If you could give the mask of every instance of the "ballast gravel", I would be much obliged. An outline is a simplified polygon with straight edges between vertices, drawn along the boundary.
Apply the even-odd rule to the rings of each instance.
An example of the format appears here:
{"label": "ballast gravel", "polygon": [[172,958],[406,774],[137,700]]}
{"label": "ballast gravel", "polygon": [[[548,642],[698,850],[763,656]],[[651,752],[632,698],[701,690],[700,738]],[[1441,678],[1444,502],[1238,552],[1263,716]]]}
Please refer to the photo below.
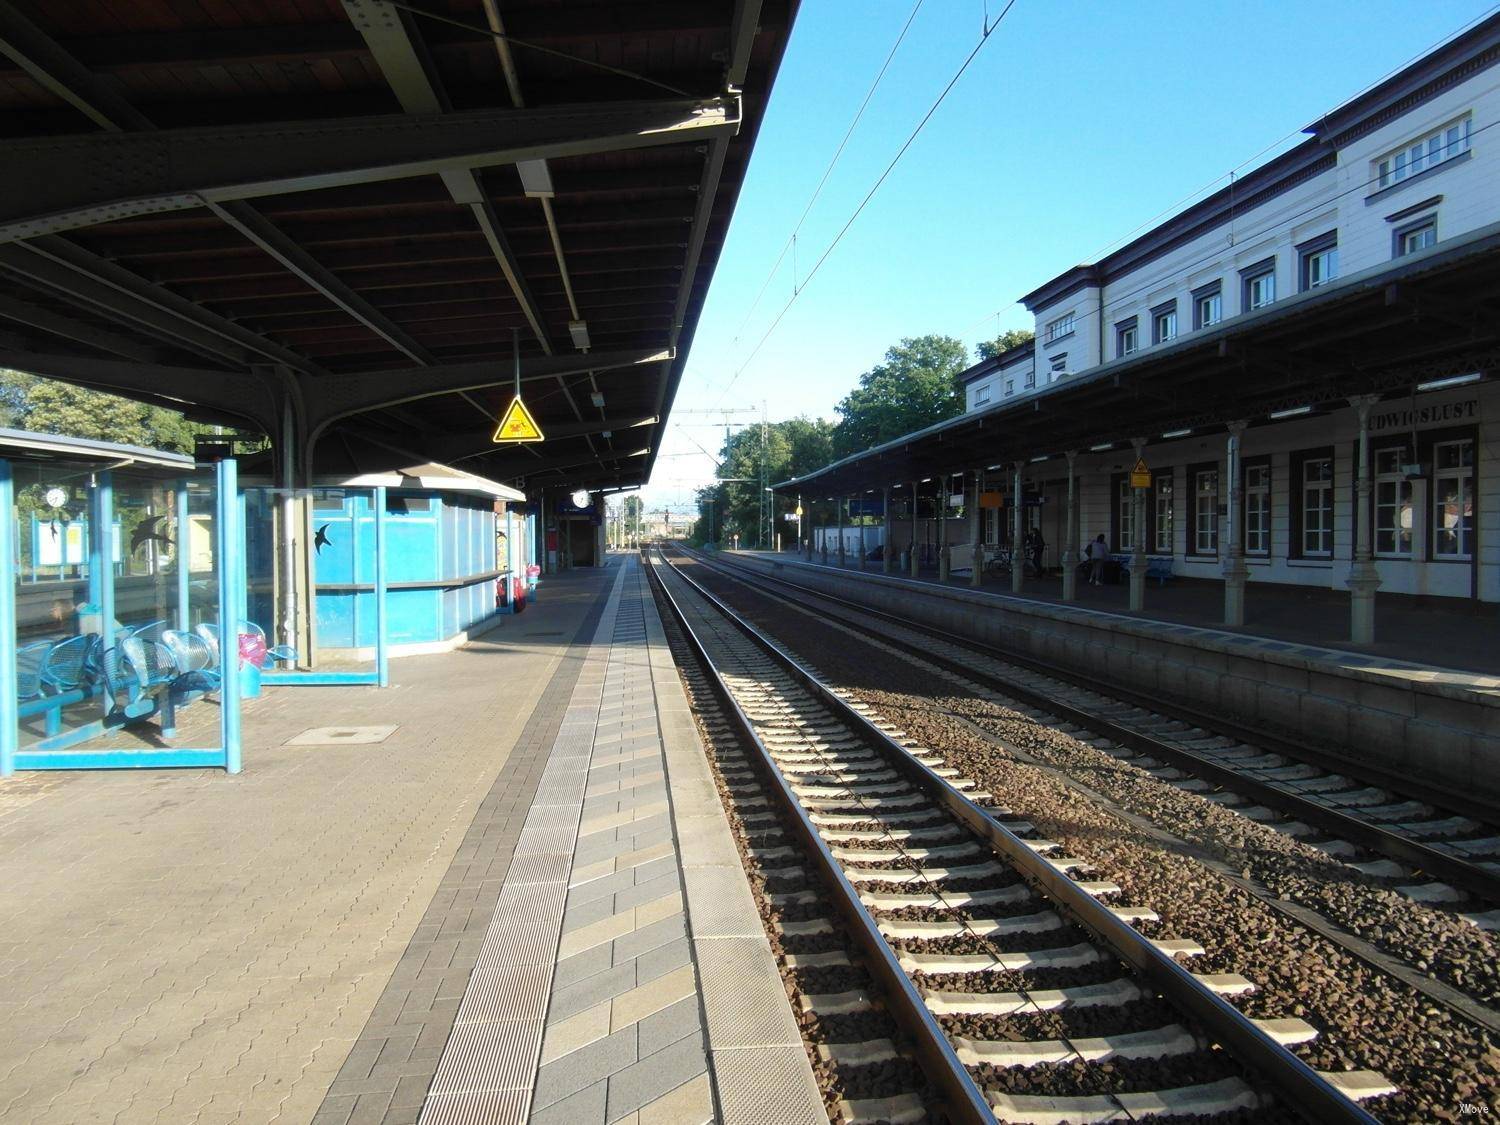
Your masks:
{"label": "ballast gravel", "polygon": [[[1379,1120],[1408,1122],[1456,1121],[1500,1114],[1500,1051],[1489,1033],[1280,914],[1200,864],[1162,849],[1155,840],[1048,773],[1018,761],[957,718],[957,714],[1040,760],[1067,771],[1123,808],[1200,847],[1223,856],[1232,866],[1484,1000],[1500,998],[1500,959],[1493,938],[1439,912],[1410,902],[1308,847],[1155,778],[1015,709],[962,694],[951,680],[881,644],[851,644],[852,631],[799,612],[697,566],[692,574],[829,681],[905,732],[905,742],[932,750],[1073,855],[1089,862],[1093,876],[1117,882],[1131,901],[1158,911],[1165,931],[1200,942],[1208,952],[1190,963],[1195,972],[1238,972],[1256,983],[1256,991],[1234,1002],[1256,1017],[1302,1016],[1320,1031],[1319,1038],[1295,1051],[1319,1070],[1378,1070],[1401,1089],[1398,1094],[1363,1104]],[[1044,975],[1062,979],[1050,987],[1101,979],[1095,967],[1024,974],[1030,988]],[[966,989],[962,973],[922,978],[927,986]]]}

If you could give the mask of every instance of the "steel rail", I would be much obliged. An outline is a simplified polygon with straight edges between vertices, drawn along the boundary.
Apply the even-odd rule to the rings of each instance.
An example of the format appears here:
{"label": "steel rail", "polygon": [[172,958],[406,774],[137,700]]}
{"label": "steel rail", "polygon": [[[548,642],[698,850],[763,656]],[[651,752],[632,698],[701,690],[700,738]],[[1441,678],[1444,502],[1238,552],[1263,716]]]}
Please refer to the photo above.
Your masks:
{"label": "steel rail", "polygon": [[1216,1041],[1255,1072],[1274,1090],[1281,1102],[1313,1123],[1354,1122],[1370,1125],[1376,1120],[1285,1047],[1087,892],[979,806],[920,761],[751,624],[679,568],[673,567],[674,574],[846,723],[886,750],[891,766],[985,840],[1077,922],[1145,978],[1166,999],[1197,1020]]}
{"label": "steel rail", "polygon": [[[977,669],[949,657],[923,651],[920,658],[956,674],[986,682],[989,686],[1030,706],[1041,708],[1126,746],[1179,767],[1389,858],[1404,860],[1431,875],[1475,893],[1488,901],[1500,901],[1500,877],[1473,863],[1366,820],[1310,800],[1295,793],[1062,700],[992,671]],[[1338,759],[1218,717],[1209,718],[1191,709],[1150,700],[1112,685],[1100,687],[1046,663],[1009,652],[782,578],[759,574],[741,566],[709,560],[692,551],[688,556],[738,580],[770,590],[783,586],[998,661],[1059,680],[1069,686],[1103,696],[1339,774],[1469,816],[1446,795],[1434,796],[1426,786],[1355,768]],[[1476,818],[1492,821],[1493,813]]]}
{"label": "steel rail", "polygon": [[743,741],[755,749],[757,766],[769,781],[768,791],[774,795],[797,832],[834,907],[848,924],[846,933],[864,953],[873,977],[884,988],[888,1011],[909,1037],[924,1074],[943,1095],[949,1118],[957,1125],[995,1125],[995,1114],[907,975],[790,786],[689,622],[684,612],[645,552],[646,571],[659,597],[668,606],[688,646],[705,671],[713,691]]}

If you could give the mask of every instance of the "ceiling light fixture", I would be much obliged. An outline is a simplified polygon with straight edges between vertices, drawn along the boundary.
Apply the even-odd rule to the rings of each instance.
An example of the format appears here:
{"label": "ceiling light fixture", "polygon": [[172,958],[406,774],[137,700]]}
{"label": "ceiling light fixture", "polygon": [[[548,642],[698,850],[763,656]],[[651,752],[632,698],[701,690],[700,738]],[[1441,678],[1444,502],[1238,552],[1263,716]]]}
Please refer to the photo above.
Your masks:
{"label": "ceiling light fixture", "polygon": [[573,343],[579,350],[586,352],[591,348],[586,320],[573,320],[568,323],[568,330]]}
{"label": "ceiling light fixture", "polygon": [[1482,378],[1482,373],[1477,372],[1434,380],[1418,384],[1416,388],[1417,392],[1423,392],[1443,389],[1475,382]]}
{"label": "ceiling light fixture", "polygon": [[1160,436],[1164,439],[1172,439],[1190,436],[1193,432],[1191,428],[1163,432]]}
{"label": "ceiling light fixture", "polygon": [[555,194],[550,175],[550,171],[546,161],[542,159],[517,161],[516,166],[525,195],[532,198],[550,198]]}
{"label": "ceiling light fixture", "polygon": [[1285,409],[1271,412],[1268,416],[1271,420],[1278,420],[1310,414],[1312,410],[1312,405],[1304,405],[1298,407]]}

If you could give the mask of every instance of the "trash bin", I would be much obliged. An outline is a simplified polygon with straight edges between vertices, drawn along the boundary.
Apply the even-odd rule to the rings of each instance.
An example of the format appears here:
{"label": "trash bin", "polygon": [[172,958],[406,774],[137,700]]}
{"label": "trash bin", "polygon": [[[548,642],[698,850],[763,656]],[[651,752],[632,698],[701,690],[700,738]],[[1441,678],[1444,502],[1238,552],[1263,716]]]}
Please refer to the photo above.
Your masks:
{"label": "trash bin", "polygon": [[240,661],[240,681],[242,698],[256,698],[261,692],[261,671],[267,657],[267,648],[264,636],[258,633],[239,633],[238,638],[238,650]]}

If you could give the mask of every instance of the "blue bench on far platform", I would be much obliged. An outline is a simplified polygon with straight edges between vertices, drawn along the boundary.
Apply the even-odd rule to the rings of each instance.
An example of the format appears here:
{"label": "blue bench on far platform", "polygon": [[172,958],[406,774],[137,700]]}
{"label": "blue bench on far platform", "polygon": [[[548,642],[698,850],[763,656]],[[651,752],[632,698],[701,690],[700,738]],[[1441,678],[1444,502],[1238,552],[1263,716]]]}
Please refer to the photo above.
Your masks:
{"label": "blue bench on far platform", "polygon": [[[1173,577],[1173,558],[1169,556],[1154,556],[1148,555],[1147,560],[1146,579],[1156,579],[1159,585],[1164,585],[1165,581]],[[1112,555],[1112,560],[1120,566],[1123,575],[1128,580],[1131,568],[1132,556],[1128,554]]]}

